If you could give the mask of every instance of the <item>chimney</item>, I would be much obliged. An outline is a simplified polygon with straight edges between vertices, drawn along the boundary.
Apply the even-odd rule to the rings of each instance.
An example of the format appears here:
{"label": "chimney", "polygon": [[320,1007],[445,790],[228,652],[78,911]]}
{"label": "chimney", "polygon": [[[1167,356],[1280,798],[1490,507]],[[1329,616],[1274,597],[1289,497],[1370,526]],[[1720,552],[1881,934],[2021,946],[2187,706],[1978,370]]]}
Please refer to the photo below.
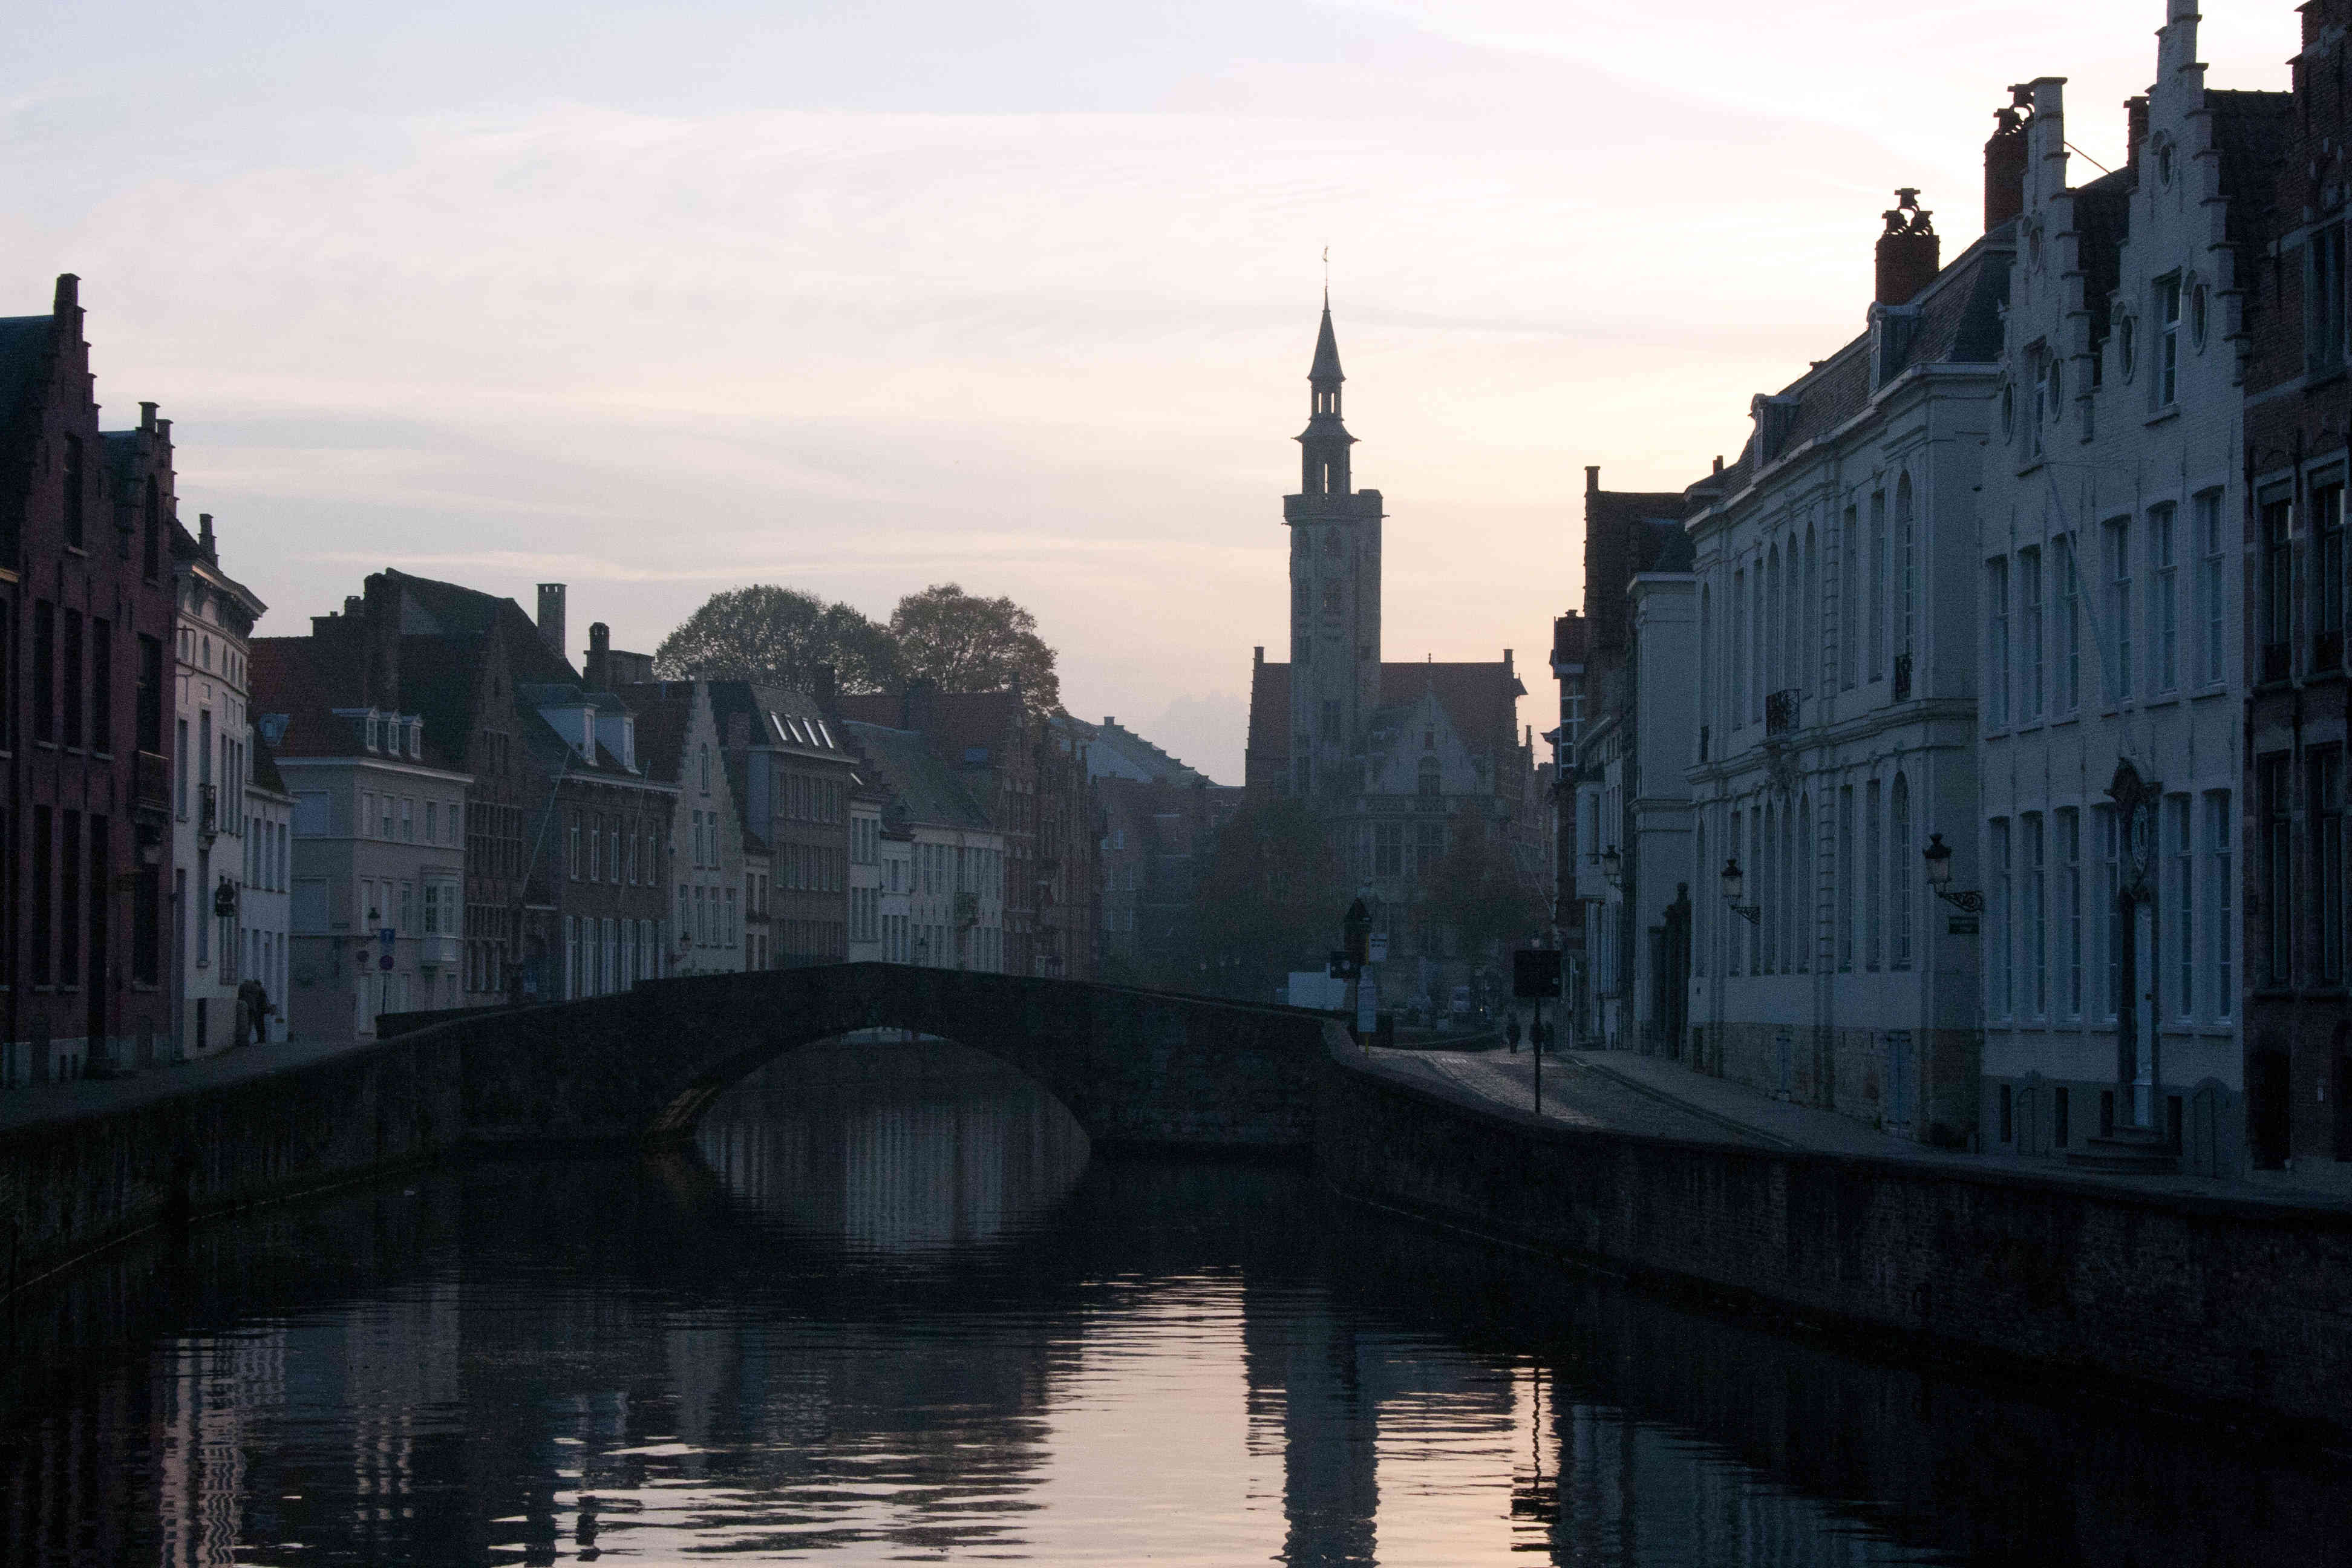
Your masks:
{"label": "chimney", "polygon": [[1265,648],[1263,645],[1254,646],[1254,667],[1265,664]]}
{"label": "chimney", "polygon": [[79,310],[78,289],[79,279],[77,275],[66,273],[58,275],[56,280],[53,302],[53,314],[59,318]]}
{"label": "chimney", "polygon": [[2032,84],[2012,84],[2012,105],[1996,111],[1997,129],[1984,148],[1984,228],[1988,233],[2019,216],[2022,211],[2027,153],[2025,127],[2032,115]]}
{"label": "chimney", "polygon": [[2143,94],[2127,99],[2124,103],[2126,112],[2127,157],[2126,168],[2137,172],[2140,163],[2142,145],[2149,133],[2149,96]]}
{"label": "chimney", "polygon": [[1591,495],[1599,493],[1601,489],[1599,477],[1601,468],[1597,465],[1590,465],[1585,467],[1586,481],[1586,494]]}
{"label": "chimney", "polygon": [[1724,468],[1724,460],[1721,455],[1716,455],[1713,459],[1711,471],[1714,476],[1720,476]]}
{"label": "chimney", "polygon": [[[198,542],[201,552],[208,563],[217,565],[217,554],[212,513],[200,513]],[[150,404],[142,405],[151,411],[154,405]]]}
{"label": "chimney", "polygon": [[608,688],[614,683],[611,670],[609,626],[605,622],[592,623],[589,631],[589,646],[584,672],[588,685],[596,688]]}
{"label": "chimney", "polygon": [[158,404],[152,401],[142,401],[139,405],[141,411],[140,429],[143,432],[152,433],[156,430],[156,417]]}
{"label": "chimney", "polygon": [[1931,213],[1918,207],[1916,188],[1904,188],[1897,190],[1897,206],[1884,213],[1885,227],[1876,243],[1876,303],[1896,307],[1908,304],[1932,281],[1939,267],[1939,238],[1932,228]]}
{"label": "chimney", "polygon": [[936,683],[929,679],[918,678],[908,682],[902,694],[900,728],[928,735],[933,724],[935,709]]}
{"label": "chimney", "polygon": [[823,712],[830,716],[835,709],[838,682],[835,668],[830,662],[821,662],[812,668],[812,693]]}
{"label": "chimney", "polygon": [[356,620],[363,616],[362,600],[357,595],[347,595],[343,601],[345,616]]}
{"label": "chimney", "polygon": [[559,658],[567,662],[565,619],[565,584],[559,583],[541,583],[537,585],[537,627],[542,639]]}
{"label": "chimney", "polygon": [[362,702],[384,711],[398,711],[401,706],[399,660],[401,631],[400,588],[390,573],[378,573],[366,579],[363,630]]}

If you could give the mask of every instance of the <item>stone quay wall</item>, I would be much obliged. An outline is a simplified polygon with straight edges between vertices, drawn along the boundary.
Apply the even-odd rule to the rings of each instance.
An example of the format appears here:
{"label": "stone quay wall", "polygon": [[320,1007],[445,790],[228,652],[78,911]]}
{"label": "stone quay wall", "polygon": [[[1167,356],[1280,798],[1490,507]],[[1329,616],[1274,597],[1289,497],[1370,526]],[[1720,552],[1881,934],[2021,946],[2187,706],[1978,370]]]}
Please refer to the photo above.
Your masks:
{"label": "stone quay wall", "polygon": [[2235,1409],[2352,1433],[2352,1212],[2133,1191],[2121,1184],[1947,1164],[1672,1141],[1544,1122],[1444,1089],[1388,1076],[1335,1041],[1318,1109],[1318,1163],[1339,1191],[1441,1223],[1578,1258],[1637,1279],[1736,1301],[1781,1321],[1879,1341],[1900,1352],[2061,1374],[2157,1404]]}
{"label": "stone quay wall", "polygon": [[463,1138],[457,1042],[430,1033],[260,1075],[131,1100],[118,1108],[0,1130],[0,1292],[7,1292],[152,1225],[178,1224],[434,1158]]}

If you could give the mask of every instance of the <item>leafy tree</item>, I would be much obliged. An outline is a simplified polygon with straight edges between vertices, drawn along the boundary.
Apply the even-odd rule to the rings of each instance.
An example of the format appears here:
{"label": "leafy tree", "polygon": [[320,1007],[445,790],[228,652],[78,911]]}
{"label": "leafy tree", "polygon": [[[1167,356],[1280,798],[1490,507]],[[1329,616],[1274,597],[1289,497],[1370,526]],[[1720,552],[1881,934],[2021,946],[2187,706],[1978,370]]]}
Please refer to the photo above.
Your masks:
{"label": "leafy tree", "polygon": [[1042,716],[1061,710],[1055,651],[1037,636],[1034,615],[1005,597],[981,598],[951,584],[935,584],[902,598],[891,615],[888,631],[897,642],[903,674],[909,679],[928,679],[948,692],[1001,689],[1018,680],[1026,707]]}
{"label": "leafy tree", "polygon": [[1214,851],[1195,891],[1195,923],[1201,955],[1214,985],[1262,1000],[1270,995],[1277,978],[1293,970],[1320,969],[1339,940],[1341,920],[1352,894],[1309,807],[1300,801],[1283,800],[1244,809],[1219,830]]}
{"label": "leafy tree", "polygon": [[716,593],[659,645],[655,655],[656,670],[663,679],[745,679],[806,689],[820,664],[833,667],[840,691],[854,693],[890,690],[900,678],[898,650],[892,635],[845,603],[827,604],[802,591],[768,584]]}

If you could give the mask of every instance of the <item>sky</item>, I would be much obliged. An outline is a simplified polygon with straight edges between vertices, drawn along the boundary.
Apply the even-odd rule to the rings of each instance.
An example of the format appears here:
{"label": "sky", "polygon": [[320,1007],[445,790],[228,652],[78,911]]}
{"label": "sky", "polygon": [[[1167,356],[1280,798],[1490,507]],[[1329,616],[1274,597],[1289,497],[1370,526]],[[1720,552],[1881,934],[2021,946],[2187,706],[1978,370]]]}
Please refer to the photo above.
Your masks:
{"label": "sky", "polygon": [[[1384,657],[1518,660],[1533,694],[1520,718],[1545,729],[1550,617],[1580,603],[1583,468],[1612,489],[1680,488],[1745,439],[1748,405],[1862,330],[1879,218],[1896,186],[1919,186],[1951,258],[1980,231],[1982,142],[2013,80],[2067,77],[2068,140],[2102,166],[2123,160],[2123,99],[2147,87],[2167,0],[1885,1],[1100,0],[337,5],[17,1],[0,71],[0,315],[46,312],[56,272],[79,273],[104,423],[130,425],[146,398],[174,422],[183,521],[215,513],[225,566],[270,605],[261,632],[294,636],[387,564],[533,601],[536,582],[567,582],[574,658],[593,620],[646,652],[711,592],[782,582],[885,616],[900,595],[945,580],[1029,605],[1060,658],[1065,704],[1083,719],[1113,715],[1224,782],[1239,782],[1252,646],[1285,658],[1286,531],[1327,248],[1358,480],[1386,497]],[[2284,89],[2298,23],[2289,0],[2213,0],[2200,34],[2210,86]]]}

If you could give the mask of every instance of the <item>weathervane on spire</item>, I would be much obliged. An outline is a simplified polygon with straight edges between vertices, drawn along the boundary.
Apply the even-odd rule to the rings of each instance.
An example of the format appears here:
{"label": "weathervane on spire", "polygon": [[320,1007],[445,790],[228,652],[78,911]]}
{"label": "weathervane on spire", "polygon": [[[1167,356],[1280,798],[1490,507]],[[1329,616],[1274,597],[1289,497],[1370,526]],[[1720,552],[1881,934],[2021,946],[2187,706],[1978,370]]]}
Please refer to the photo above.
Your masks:
{"label": "weathervane on spire", "polygon": [[1324,290],[1328,306],[1328,247],[1327,243],[1322,251],[1322,259],[1324,274]]}

